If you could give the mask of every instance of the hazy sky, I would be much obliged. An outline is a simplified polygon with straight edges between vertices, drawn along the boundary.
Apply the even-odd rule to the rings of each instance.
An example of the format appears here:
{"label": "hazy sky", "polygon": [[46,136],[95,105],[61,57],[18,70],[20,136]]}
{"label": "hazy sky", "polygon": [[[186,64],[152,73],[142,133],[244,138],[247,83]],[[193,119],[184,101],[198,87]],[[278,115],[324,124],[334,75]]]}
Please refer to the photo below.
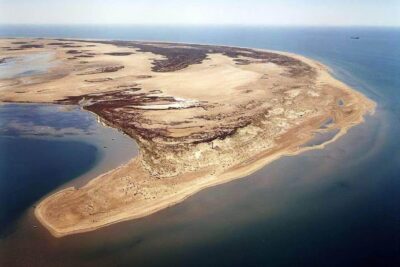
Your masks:
{"label": "hazy sky", "polygon": [[28,24],[32,23],[37,24],[234,24],[267,25],[365,25],[388,26],[400,26],[400,0],[279,0],[166,0],[66,0],[62,1],[54,0],[0,0],[0,24]]}

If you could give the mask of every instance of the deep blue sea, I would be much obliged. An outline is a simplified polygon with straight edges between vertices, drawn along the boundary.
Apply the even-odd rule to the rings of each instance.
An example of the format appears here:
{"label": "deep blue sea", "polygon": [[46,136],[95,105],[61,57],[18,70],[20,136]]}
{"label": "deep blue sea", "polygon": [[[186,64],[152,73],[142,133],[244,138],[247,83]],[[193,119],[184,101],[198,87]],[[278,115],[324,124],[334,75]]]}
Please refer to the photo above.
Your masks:
{"label": "deep blue sea", "polygon": [[[116,141],[126,137],[116,133],[105,135],[101,126],[92,123],[85,124],[96,121],[83,111],[52,110],[50,114],[42,113],[40,117],[31,112],[38,106],[7,105],[0,108],[0,266],[333,266],[400,266],[400,28],[367,28],[243,27],[111,26],[0,26],[0,36],[15,37],[57,37],[165,41],[216,44],[272,49],[297,53],[319,60],[329,66],[335,76],[378,103],[376,114],[366,117],[365,123],[352,128],[346,135],[322,150],[311,151],[295,156],[281,158],[248,177],[202,191],[177,205],[147,217],[110,226],[97,231],[56,239],[40,226],[32,214],[32,207],[38,199],[67,183],[81,183],[113,165],[99,165],[100,158],[114,159],[114,166],[130,157],[126,139],[112,149],[102,147],[103,138]],[[76,126],[75,139],[68,133],[72,124]],[[124,155],[115,160],[120,150]],[[95,135],[97,142],[90,142]],[[350,39],[357,35],[361,39]],[[43,127],[49,130],[43,134]]]}

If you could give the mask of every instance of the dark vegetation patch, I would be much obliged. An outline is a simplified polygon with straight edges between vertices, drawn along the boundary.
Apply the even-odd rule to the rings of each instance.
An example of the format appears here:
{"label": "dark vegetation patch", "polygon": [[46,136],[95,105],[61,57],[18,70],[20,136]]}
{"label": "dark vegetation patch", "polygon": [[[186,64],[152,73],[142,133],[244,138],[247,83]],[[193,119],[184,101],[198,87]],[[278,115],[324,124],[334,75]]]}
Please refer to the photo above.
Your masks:
{"label": "dark vegetation patch", "polygon": [[95,53],[87,52],[81,52],[81,54],[76,55],[76,57],[85,58],[92,58],[96,55]]}
{"label": "dark vegetation patch", "polygon": [[41,44],[23,44],[25,45],[20,45],[19,48],[22,49],[38,48],[42,48],[45,46]]}
{"label": "dark vegetation patch", "polygon": [[[81,96],[70,97],[58,102],[65,104],[83,104],[84,108],[97,114],[112,126],[120,129],[132,137],[139,136],[145,139],[160,138],[165,141],[188,143],[196,143],[209,142],[216,139],[223,139],[236,133],[238,129],[249,125],[254,118],[244,114],[231,119],[232,114],[202,115],[194,118],[212,121],[218,121],[224,119],[228,122],[224,125],[217,125],[212,128],[181,137],[174,137],[170,135],[170,131],[167,127],[160,128],[148,127],[154,122],[145,115],[150,110],[140,108],[140,106],[150,105],[171,104],[179,101],[172,97],[153,94],[160,93],[155,90],[148,93],[140,92],[136,85],[120,85],[118,90],[109,92],[89,94]],[[183,69],[193,64],[199,64],[206,60],[209,54],[222,54],[233,59],[237,64],[244,65],[256,63],[272,63],[285,68],[287,76],[294,78],[303,77],[312,78],[315,74],[314,69],[306,63],[291,57],[275,53],[244,48],[238,48],[222,46],[194,45],[163,43],[149,43],[125,41],[92,41],[96,43],[113,44],[122,47],[134,48],[142,52],[150,52],[164,57],[153,61],[152,70],[156,72],[170,72]],[[124,66],[107,66],[90,71],[84,74],[89,74],[118,71]],[[210,107],[210,103],[201,103],[198,107],[206,109]],[[181,106],[172,108],[184,109],[193,107]],[[183,127],[191,127],[178,122]],[[91,42],[85,40],[81,42]]]}
{"label": "dark vegetation patch", "polygon": [[[193,133],[188,136],[178,137],[172,137],[167,127],[149,127],[145,125],[150,125],[155,122],[143,115],[153,109],[143,109],[139,106],[158,105],[177,103],[180,102],[173,97],[153,94],[161,91],[153,90],[148,93],[140,92],[141,89],[137,87],[131,87],[113,91],[101,93],[95,93],[78,96],[74,96],[58,101],[61,104],[80,104],[85,109],[95,113],[105,120],[111,126],[120,129],[124,132],[132,137],[139,136],[144,139],[149,140],[156,138],[161,138],[165,141],[178,142],[176,141],[195,144],[205,142],[209,142],[216,139],[222,139],[234,134],[237,130],[250,124],[252,118],[245,117],[235,120],[228,125],[222,126],[216,126],[212,129],[202,131]],[[191,128],[191,126],[185,126],[186,123],[191,123],[191,121],[186,120],[181,122],[173,122],[169,126],[179,126],[180,128]],[[197,104],[193,106],[177,107],[171,107],[166,109],[185,109],[199,107]],[[219,120],[218,116],[202,116],[202,119],[209,120]],[[207,103],[200,103],[206,107]],[[161,110],[156,108],[153,110]]]}
{"label": "dark vegetation patch", "polygon": [[81,52],[77,50],[69,50],[65,52],[68,54],[80,54]]}
{"label": "dark vegetation patch", "polygon": [[26,44],[29,42],[19,41],[15,41],[17,42],[12,42],[12,44]]}
{"label": "dark vegetation patch", "polygon": [[[174,103],[178,102],[174,97],[153,95],[148,93],[139,92],[141,89],[137,87],[119,90],[102,93],[96,93],[79,96],[75,96],[69,97],[63,100],[59,100],[58,103],[63,104],[83,104],[84,108],[97,114],[109,122],[129,135],[137,134],[146,139],[150,139],[162,136],[167,138],[168,132],[164,129],[153,128],[149,129],[143,126],[143,123],[152,123],[149,121],[144,121],[142,114],[148,110],[132,107],[134,106],[138,106],[164,104]],[[83,101],[88,103],[86,106]]]}
{"label": "dark vegetation patch", "polygon": [[118,56],[127,56],[135,53],[131,52],[111,52],[109,53],[104,53],[105,55]]}
{"label": "dark vegetation patch", "polygon": [[59,42],[51,42],[53,43],[49,43],[47,44],[51,46],[55,46],[70,45],[74,43]]}
{"label": "dark vegetation patch", "polygon": [[146,79],[151,78],[154,76],[148,75],[137,75],[136,77],[140,79]]}
{"label": "dark vegetation patch", "polygon": [[106,73],[115,72],[120,70],[124,68],[124,66],[122,65],[116,65],[112,66],[106,66],[97,68],[93,70],[90,70],[86,72],[79,74],[80,75],[88,75],[93,74]]}
{"label": "dark vegetation patch", "polygon": [[114,79],[108,77],[106,78],[98,78],[90,79],[86,79],[85,82],[95,83],[100,82],[104,82],[109,81]]}
{"label": "dark vegetation patch", "polygon": [[83,46],[80,45],[66,44],[65,45],[61,45],[61,47],[66,48],[78,48]]}
{"label": "dark vegetation patch", "polygon": [[[156,72],[171,72],[183,69],[194,64],[200,64],[207,59],[207,55],[219,53],[234,59],[237,65],[245,65],[253,63],[274,63],[287,69],[287,76],[294,77],[311,76],[315,73],[312,67],[305,63],[297,59],[287,56],[271,52],[255,50],[254,49],[223,46],[200,45],[188,44],[160,43],[148,42],[122,41],[93,41],[96,43],[111,44],[122,47],[127,47],[136,49],[141,52],[148,52],[163,56],[163,59],[157,59],[153,60],[152,70]],[[81,42],[91,42],[91,41],[83,40]],[[75,40],[77,42],[82,40]]]}

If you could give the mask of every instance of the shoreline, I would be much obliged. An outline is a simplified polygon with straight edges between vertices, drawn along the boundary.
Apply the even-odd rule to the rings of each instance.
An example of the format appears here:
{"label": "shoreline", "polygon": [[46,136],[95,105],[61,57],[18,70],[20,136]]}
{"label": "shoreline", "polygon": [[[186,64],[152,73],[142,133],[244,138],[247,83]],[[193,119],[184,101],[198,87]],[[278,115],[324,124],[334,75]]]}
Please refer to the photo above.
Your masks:
{"label": "shoreline", "polygon": [[[237,173],[234,171],[228,172],[218,177],[214,177],[219,181],[213,181],[199,185],[198,187],[189,188],[188,191],[176,196],[171,199],[166,199],[162,205],[155,205],[136,214],[128,216],[120,216],[123,218],[116,218],[109,222],[101,225],[89,227],[84,229],[79,229],[71,231],[61,232],[53,228],[42,216],[40,210],[41,206],[46,204],[42,200],[37,205],[34,211],[35,216],[42,225],[55,237],[59,238],[70,235],[88,232],[122,222],[142,218],[153,214],[157,212],[180,203],[199,192],[208,188],[228,183],[235,180],[244,178],[260,170],[269,164],[283,157],[295,156],[308,151],[324,149],[328,145],[336,141],[346,134],[348,130],[355,126],[364,122],[364,119],[357,124],[342,129],[330,140],[318,145],[305,147],[293,152],[287,151],[282,151],[263,158],[256,159],[252,159],[253,162],[249,165],[240,167],[241,172]],[[131,162],[137,160],[136,156],[128,162],[97,177],[88,182],[85,186],[96,182],[97,179],[101,179],[103,176],[113,172],[120,168],[122,168]],[[76,187],[68,187],[45,198],[54,197],[66,193],[70,190],[75,191]]]}
{"label": "shoreline", "polygon": [[[160,198],[152,203],[141,202],[134,208],[127,206],[122,208],[114,214],[108,215],[100,221],[86,222],[80,225],[64,228],[58,228],[49,222],[43,214],[47,212],[46,207],[52,201],[86,188],[94,187],[104,182],[103,180],[109,176],[118,176],[120,172],[137,170],[142,171],[139,163],[143,154],[143,148],[138,141],[134,138],[139,148],[139,156],[132,159],[127,163],[100,175],[94,178],[80,189],[70,187],[53,194],[40,201],[34,212],[36,217],[50,232],[53,236],[58,237],[90,231],[116,223],[143,217],[179,203],[191,196],[204,189],[245,177],[257,171],[273,161],[285,156],[293,156],[309,150],[322,149],[327,145],[334,142],[346,133],[352,127],[364,122],[364,116],[368,113],[373,114],[376,107],[376,103],[369,99],[362,93],[348,86],[344,83],[332,76],[328,67],[317,61],[303,56],[291,53],[272,50],[256,49],[248,48],[257,51],[269,52],[294,58],[309,65],[318,70],[319,79],[342,90],[343,95],[352,100],[351,105],[357,104],[362,107],[356,114],[352,114],[345,118],[339,117],[339,123],[335,122],[335,126],[339,131],[333,138],[315,146],[302,147],[302,145],[311,139],[319,129],[322,117],[316,117],[308,120],[306,125],[301,124],[297,127],[291,128],[284,135],[288,136],[287,141],[283,140],[280,144],[268,148],[255,154],[241,162],[234,164],[221,172],[212,173],[208,170],[201,170],[197,172],[184,173],[181,175],[186,182],[185,175],[189,175],[191,180],[179,190],[175,193]],[[125,133],[124,129],[120,129],[117,125],[110,124],[105,120],[108,127],[115,128]],[[96,114],[100,118],[99,123],[103,123],[104,118]],[[95,112],[86,109],[84,111]]]}
{"label": "shoreline", "polygon": [[[229,171],[218,177],[211,177],[219,180],[210,181],[192,188],[188,188],[188,192],[177,195],[170,199],[166,199],[162,204],[144,209],[136,214],[128,216],[120,216],[123,218],[115,218],[110,222],[100,225],[72,231],[62,232],[55,230],[42,216],[39,208],[47,202],[41,201],[37,205],[34,211],[35,216],[46,229],[55,237],[59,238],[70,235],[88,232],[117,223],[142,218],[153,214],[157,212],[183,202],[183,201],[201,191],[211,187],[221,185],[235,180],[244,178],[260,170],[269,164],[283,157],[295,156],[308,151],[324,149],[328,145],[335,142],[343,136],[353,127],[362,123],[366,120],[364,118],[356,124],[341,129],[333,138],[318,145],[303,147],[295,151],[285,150],[263,157],[258,158],[257,156],[249,161],[253,161],[245,166],[239,166],[239,171],[235,170]],[[126,166],[137,159],[137,157],[135,157],[128,162],[99,176],[94,178],[85,185],[86,187],[100,179],[104,176]],[[66,193],[70,190],[74,191],[76,187],[68,187],[45,198],[54,197]],[[369,115],[371,116],[375,113],[374,109]],[[303,143],[304,142],[299,142],[299,148]]]}
{"label": "shoreline", "polygon": [[[121,216],[121,218],[116,217],[110,222],[101,225],[89,227],[84,229],[78,229],[73,231],[61,232],[53,228],[42,216],[40,210],[41,205],[45,205],[45,201],[41,201],[37,206],[34,211],[35,216],[42,224],[53,236],[59,238],[70,235],[88,232],[112,225],[121,222],[142,218],[153,214],[157,212],[183,202],[183,201],[201,191],[211,187],[221,185],[235,180],[244,178],[260,170],[269,164],[283,157],[295,156],[308,151],[324,149],[328,145],[335,142],[343,136],[353,127],[363,123],[366,115],[371,116],[375,115],[376,103],[373,102],[371,111],[369,109],[369,114],[365,114],[359,121],[340,129],[338,133],[333,138],[318,145],[303,147],[301,145],[305,144],[308,140],[303,141],[298,143],[299,150],[291,151],[292,149],[283,150],[264,157],[256,155],[253,159],[248,159],[252,162],[244,166],[238,166],[239,170],[234,170],[228,171],[220,176],[208,178],[215,178],[215,180],[201,184],[192,188],[188,188],[188,191],[175,196],[173,198],[164,200],[162,204],[143,209],[141,212],[128,216]],[[126,166],[130,163],[138,159],[138,157],[133,157],[130,161],[95,178],[88,182],[85,186],[94,183],[99,180],[104,176]],[[349,92],[358,94],[365,97],[363,93],[351,88],[341,81],[331,77],[335,80],[344,85]],[[50,196],[54,197],[59,194],[62,194],[69,190],[74,190],[77,188],[69,187]],[[306,58],[304,56],[288,53],[292,56],[298,56],[301,58]],[[328,69],[326,66],[321,63],[317,62],[316,63]],[[117,130],[123,132],[120,128]],[[314,60],[307,58],[309,60],[314,61]],[[113,127],[106,125],[108,127],[114,128]]]}

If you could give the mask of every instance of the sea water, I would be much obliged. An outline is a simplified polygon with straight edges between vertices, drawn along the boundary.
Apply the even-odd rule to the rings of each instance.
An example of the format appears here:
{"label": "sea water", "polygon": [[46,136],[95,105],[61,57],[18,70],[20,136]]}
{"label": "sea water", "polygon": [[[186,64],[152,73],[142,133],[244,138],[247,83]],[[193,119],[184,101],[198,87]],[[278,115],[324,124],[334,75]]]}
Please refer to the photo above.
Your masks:
{"label": "sea water", "polygon": [[[85,26],[1,26],[0,31],[1,36],[58,37],[168,41],[230,45],[272,49],[297,53],[319,60],[329,66],[335,76],[378,103],[376,114],[366,117],[366,122],[353,128],[344,136],[322,150],[311,151],[295,156],[281,158],[248,177],[202,191],[177,205],[141,219],[120,223],[92,232],[56,239],[38,224],[28,206],[34,204],[36,199],[68,180],[90,169],[96,169],[95,148],[86,143],[75,143],[64,146],[79,151],[82,164],[76,166],[76,154],[69,150],[57,160],[64,162],[55,169],[45,168],[41,170],[45,175],[34,178],[45,186],[26,201],[25,195],[15,196],[15,201],[22,197],[24,204],[19,208],[26,211],[11,223],[15,229],[0,240],[0,262],[5,266],[385,266],[399,266],[400,260],[400,28],[347,28],[227,27]],[[18,165],[23,174],[25,169],[43,167],[33,159],[41,150],[62,151],[57,146],[41,142],[30,143],[32,152],[25,154],[28,165]],[[0,150],[1,170],[16,171],[22,152],[13,150],[5,155],[3,146]],[[0,175],[0,185],[8,185],[6,193],[20,186],[8,176]],[[76,169],[59,172],[63,164],[75,165]],[[12,134],[15,143],[24,142],[21,136]],[[3,207],[5,216],[15,217],[12,212]],[[63,175],[52,182],[53,171]],[[25,173],[20,179],[25,181],[33,178]],[[35,115],[26,121],[37,120]],[[58,142],[66,142],[63,136]],[[356,35],[361,39],[350,39]]]}
{"label": "sea water", "polygon": [[81,176],[80,183],[75,181],[74,185],[82,185],[86,176],[97,174],[116,166],[136,155],[137,151],[136,145],[131,139],[115,130],[101,126],[97,122],[96,116],[82,110],[76,106],[25,104],[1,104],[0,110],[0,238],[10,234],[10,230],[16,230],[11,226],[19,216],[30,207],[34,207],[35,202],[48,193],[55,189],[67,186],[69,181]]}

